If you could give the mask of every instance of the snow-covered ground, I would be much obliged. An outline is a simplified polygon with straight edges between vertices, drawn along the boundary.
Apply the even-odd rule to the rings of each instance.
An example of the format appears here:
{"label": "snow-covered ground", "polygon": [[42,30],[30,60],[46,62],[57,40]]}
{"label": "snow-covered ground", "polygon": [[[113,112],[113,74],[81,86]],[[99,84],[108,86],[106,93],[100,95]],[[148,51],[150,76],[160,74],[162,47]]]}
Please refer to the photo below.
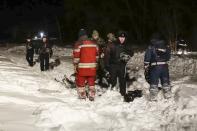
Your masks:
{"label": "snow-covered ground", "polygon": [[77,94],[76,90],[67,88],[62,84],[55,81],[54,78],[61,80],[65,74],[68,76],[73,73],[72,60],[70,56],[72,51],[71,49],[66,49],[55,47],[53,59],[57,57],[61,59],[61,65],[50,71],[44,72],[40,71],[38,62],[33,68],[27,66],[25,58],[25,46],[10,48],[11,49],[0,48],[0,131],[82,131],[197,131],[197,80],[196,76],[197,72],[197,60],[192,58],[187,58],[173,57],[170,63],[170,70],[173,77],[172,82],[174,98],[167,100],[163,99],[162,93],[159,94],[159,102],[150,102],[147,100],[148,94],[148,85],[144,79],[142,65],[143,67],[143,53],[136,53],[128,65],[132,68],[139,66],[138,79],[130,88],[139,88],[144,90],[144,96],[140,98],[136,98],[133,102],[129,103],[123,102],[123,99],[117,91],[108,91],[101,96],[97,96],[94,102],[77,99]]}

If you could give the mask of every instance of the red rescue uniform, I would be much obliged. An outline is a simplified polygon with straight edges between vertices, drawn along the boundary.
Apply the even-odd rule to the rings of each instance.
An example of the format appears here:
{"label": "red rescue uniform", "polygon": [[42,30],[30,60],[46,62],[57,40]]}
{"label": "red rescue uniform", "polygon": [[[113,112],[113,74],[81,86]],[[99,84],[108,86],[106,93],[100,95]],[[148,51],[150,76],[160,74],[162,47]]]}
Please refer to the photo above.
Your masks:
{"label": "red rescue uniform", "polygon": [[94,97],[95,93],[95,81],[96,73],[97,61],[99,53],[97,44],[93,41],[91,40],[84,40],[76,42],[73,52],[73,56],[74,60],[73,59],[74,67],[75,65],[77,71],[76,82],[78,89],[79,97],[86,97],[85,90],[86,81],[89,87],[89,97]]}

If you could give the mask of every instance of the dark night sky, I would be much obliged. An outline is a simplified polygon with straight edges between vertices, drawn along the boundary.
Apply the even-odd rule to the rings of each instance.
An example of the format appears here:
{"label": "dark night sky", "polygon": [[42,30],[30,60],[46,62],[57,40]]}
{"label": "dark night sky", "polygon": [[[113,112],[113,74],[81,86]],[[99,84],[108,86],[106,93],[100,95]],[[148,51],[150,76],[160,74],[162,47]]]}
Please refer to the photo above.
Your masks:
{"label": "dark night sky", "polygon": [[55,21],[55,17],[56,17],[60,16],[63,12],[63,1],[61,0],[1,0],[0,3],[0,19],[1,17],[0,24],[0,33],[3,34],[9,33],[9,31],[15,29],[17,30],[17,26],[19,28],[29,28],[30,31],[35,30],[35,32],[40,30],[44,30],[45,28],[49,28],[53,29],[52,25],[54,25]]}
{"label": "dark night sky", "polygon": [[178,35],[182,35],[194,45],[197,41],[197,0],[0,0],[0,40],[4,38],[13,39],[11,40],[19,41],[29,34],[33,35],[42,30],[46,32],[51,36],[55,36],[65,41],[72,41],[76,39],[77,33],[80,28],[83,27],[87,28],[89,33],[94,29],[96,29],[100,32],[102,37],[106,38],[106,34],[109,32],[116,32],[121,29],[128,31],[130,40],[140,44],[147,43],[151,34],[155,31],[159,31],[163,33],[168,40],[172,39],[176,39]]}

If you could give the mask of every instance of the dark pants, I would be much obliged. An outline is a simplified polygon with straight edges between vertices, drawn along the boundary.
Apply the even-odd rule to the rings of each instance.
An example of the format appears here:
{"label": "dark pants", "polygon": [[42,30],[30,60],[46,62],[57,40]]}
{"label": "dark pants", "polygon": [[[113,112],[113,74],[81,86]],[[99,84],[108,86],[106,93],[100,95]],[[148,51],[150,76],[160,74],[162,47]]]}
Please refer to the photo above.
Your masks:
{"label": "dark pants", "polygon": [[117,82],[117,78],[119,79],[120,93],[123,97],[126,93],[126,86],[125,71],[125,67],[126,65],[122,63],[120,64],[114,64],[110,65],[110,80],[111,78],[110,83],[112,84],[112,88],[114,88],[116,86]]}
{"label": "dark pants", "polygon": [[108,88],[109,87],[108,83],[104,83],[103,80],[104,78],[107,79],[106,77],[106,73],[104,69],[104,60],[103,59],[99,59],[97,73],[98,85],[102,87],[100,88]]}
{"label": "dark pants", "polygon": [[29,66],[33,66],[33,62],[34,50],[27,50],[26,57],[27,63],[28,61]]}
{"label": "dark pants", "polygon": [[150,85],[153,85],[157,87],[159,83],[159,79],[161,82],[162,87],[169,86],[170,83],[169,78],[169,72],[168,65],[166,64],[164,65],[160,65],[152,66],[150,70]]}
{"label": "dark pants", "polygon": [[49,53],[42,53],[44,54],[40,54],[40,67],[41,71],[44,71],[49,69]]}
{"label": "dark pants", "polygon": [[38,54],[39,54],[39,48],[35,48],[35,53]]}

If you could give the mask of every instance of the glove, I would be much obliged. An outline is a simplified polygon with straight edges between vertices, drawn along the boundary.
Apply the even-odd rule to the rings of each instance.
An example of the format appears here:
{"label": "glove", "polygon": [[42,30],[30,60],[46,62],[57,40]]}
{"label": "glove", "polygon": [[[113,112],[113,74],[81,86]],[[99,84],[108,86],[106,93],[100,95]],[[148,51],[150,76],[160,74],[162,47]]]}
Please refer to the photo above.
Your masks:
{"label": "glove", "polygon": [[110,68],[110,66],[108,65],[106,65],[104,70],[108,72],[109,72]]}
{"label": "glove", "polygon": [[126,63],[130,60],[131,56],[127,54],[124,52],[123,51],[120,55],[120,60]]}
{"label": "glove", "polygon": [[145,65],[144,68],[145,72],[147,69],[148,71],[149,65]]}
{"label": "glove", "polygon": [[100,58],[104,58],[104,53],[101,53],[100,56]]}
{"label": "glove", "polygon": [[104,70],[106,71],[104,71],[105,73],[106,78],[110,78],[110,74],[109,71]]}
{"label": "glove", "polygon": [[28,45],[27,48],[28,49],[32,49],[33,47]]}

